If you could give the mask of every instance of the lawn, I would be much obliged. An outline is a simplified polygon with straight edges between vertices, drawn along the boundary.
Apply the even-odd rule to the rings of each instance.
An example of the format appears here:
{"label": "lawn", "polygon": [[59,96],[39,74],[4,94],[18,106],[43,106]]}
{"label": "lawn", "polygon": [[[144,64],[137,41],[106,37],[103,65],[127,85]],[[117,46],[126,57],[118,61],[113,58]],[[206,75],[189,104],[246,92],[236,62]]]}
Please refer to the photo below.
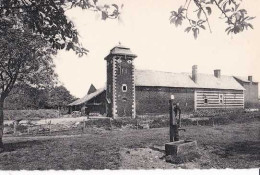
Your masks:
{"label": "lawn", "polygon": [[[186,126],[187,131],[180,134],[182,138],[189,138],[197,140],[200,154],[202,155],[200,159],[185,165],[176,165],[165,162],[163,158],[158,156],[163,154],[159,151],[169,139],[168,128],[158,128],[138,130],[131,129],[115,130],[110,131],[101,129],[88,129],[85,134],[75,135],[42,136],[38,137],[4,137],[6,152],[0,154],[0,169],[5,170],[19,170],[23,169],[36,170],[57,169],[55,170],[94,169],[102,169],[149,168],[174,168],[178,167],[187,168],[260,168],[260,122],[258,118],[254,121],[215,126]],[[126,154],[129,154],[128,159],[131,159],[131,164],[126,165]]]}

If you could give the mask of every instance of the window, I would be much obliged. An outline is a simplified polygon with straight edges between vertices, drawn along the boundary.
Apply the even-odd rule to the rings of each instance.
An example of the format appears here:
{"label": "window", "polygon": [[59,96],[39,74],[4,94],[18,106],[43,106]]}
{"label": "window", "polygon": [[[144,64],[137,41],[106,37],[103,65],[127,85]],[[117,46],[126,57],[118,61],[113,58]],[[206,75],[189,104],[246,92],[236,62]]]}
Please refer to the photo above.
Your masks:
{"label": "window", "polygon": [[205,94],[203,94],[204,104],[208,104],[208,99]]}
{"label": "window", "polygon": [[123,97],[125,98],[122,98],[122,101],[125,102],[127,101],[127,98]]}
{"label": "window", "polygon": [[133,62],[130,60],[126,61],[130,64]]}
{"label": "window", "polygon": [[127,85],[125,84],[122,85],[122,90],[123,92],[127,92]]}
{"label": "window", "polygon": [[122,68],[121,70],[121,74],[124,75],[128,73],[127,68]]}
{"label": "window", "polygon": [[223,104],[224,100],[224,98],[223,94],[219,94],[219,103],[222,104]]}

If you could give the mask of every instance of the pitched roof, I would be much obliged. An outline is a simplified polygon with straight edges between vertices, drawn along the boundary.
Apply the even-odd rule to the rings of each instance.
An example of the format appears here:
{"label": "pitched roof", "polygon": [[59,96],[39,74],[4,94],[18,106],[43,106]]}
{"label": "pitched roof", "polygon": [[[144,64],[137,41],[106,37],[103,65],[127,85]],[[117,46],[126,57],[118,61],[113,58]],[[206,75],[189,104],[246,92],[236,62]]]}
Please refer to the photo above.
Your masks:
{"label": "pitched roof", "polygon": [[87,94],[90,94],[96,91],[97,90],[93,84],[92,83],[89,89]]}
{"label": "pitched roof", "polygon": [[180,73],[164,72],[160,71],[144,70],[136,70],[135,73],[135,82],[136,86],[148,86],[169,87],[173,87],[194,88],[199,88],[220,89],[229,89],[240,90],[244,90],[244,88],[235,80],[233,76],[229,76],[223,75],[222,74],[220,78],[216,78],[214,75],[208,74],[198,74],[197,77],[197,83],[194,82],[191,77],[191,74],[187,73]]}
{"label": "pitched roof", "polygon": [[[126,55],[134,57],[136,57],[136,56],[130,49],[130,48],[124,46],[120,44],[111,49],[109,55],[111,54],[120,55]],[[107,59],[108,55],[107,57],[104,59]]]}
{"label": "pitched roof", "polygon": [[[247,77],[239,76],[234,76],[235,78],[243,82],[248,82],[249,83],[250,82]],[[255,83],[258,83],[254,81],[252,81]]]}
{"label": "pitched roof", "polygon": [[[135,70],[135,86],[139,86],[162,87],[174,87],[187,88],[220,89],[245,90],[235,79],[233,76],[229,76],[223,75],[222,74],[220,78],[216,78],[213,74],[201,74],[199,73],[197,77],[197,83],[196,83],[192,80],[191,75],[190,73],[176,73],[159,71],[147,70]],[[106,90],[106,89],[107,88],[103,87],[90,94],[85,95],[84,97],[73,102],[68,105],[69,106],[79,105],[84,103],[92,99],[100,94]]]}
{"label": "pitched roof", "polygon": [[73,106],[82,104],[92,99],[100,94],[105,91],[106,88],[104,87],[99,89],[98,89],[94,92],[90,94],[85,95],[84,97],[77,100],[69,104],[68,106]]}

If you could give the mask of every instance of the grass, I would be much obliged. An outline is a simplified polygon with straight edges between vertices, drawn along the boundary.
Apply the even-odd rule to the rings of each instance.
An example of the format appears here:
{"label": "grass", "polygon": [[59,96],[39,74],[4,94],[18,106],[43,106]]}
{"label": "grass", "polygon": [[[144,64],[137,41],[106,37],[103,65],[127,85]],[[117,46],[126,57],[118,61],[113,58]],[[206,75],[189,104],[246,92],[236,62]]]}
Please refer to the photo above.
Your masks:
{"label": "grass", "polygon": [[[125,148],[143,148],[150,147],[155,145],[162,146],[169,140],[169,128],[156,128],[145,130],[133,130],[129,129],[121,130],[114,130],[110,131],[102,129],[92,129],[87,130],[85,134],[77,135],[65,135],[34,137],[6,137],[4,140],[6,151],[0,154],[0,169],[5,170],[22,170],[20,169],[38,170],[57,169],[55,170],[94,169],[119,169],[121,166],[120,149]],[[260,121],[256,119],[253,121],[244,122],[226,125],[212,126],[186,126],[187,131],[180,134],[182,138],[197,140],[200,152],[203,156],[198,161],[201,168],[260,168],[260,148],[259,129]]]}

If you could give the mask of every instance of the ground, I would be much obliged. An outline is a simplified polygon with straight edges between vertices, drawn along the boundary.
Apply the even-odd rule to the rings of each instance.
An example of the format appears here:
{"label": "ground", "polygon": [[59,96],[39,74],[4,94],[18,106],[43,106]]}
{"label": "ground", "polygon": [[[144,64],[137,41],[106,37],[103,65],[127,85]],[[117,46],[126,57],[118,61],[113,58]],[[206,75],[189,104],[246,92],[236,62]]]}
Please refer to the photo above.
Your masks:
{"label": "ground", "polygon": [[254,121],[214,126],[186,126],[187,131],[181,133],[181,137],[186,139],[191,138],[197,140],[201,158],[191,162],[177,165],[165,162],[164,151],[163,152],[164,145],[169,139],[169,128],[157,128],[141,130],[127,129],[117,129],[111,131],[97,128],[87,129],[84,134],[29,137],[4,137],[6,152],[0,154],[0,169],[5,170],[11,170],[30,169],[39,170],[54,169],[58,170],[77,169],[149,169],[158,168],[162,169],[167,168],[244,168],[260,168],[260,129],[259,131],[260,122],[258,118]]}

